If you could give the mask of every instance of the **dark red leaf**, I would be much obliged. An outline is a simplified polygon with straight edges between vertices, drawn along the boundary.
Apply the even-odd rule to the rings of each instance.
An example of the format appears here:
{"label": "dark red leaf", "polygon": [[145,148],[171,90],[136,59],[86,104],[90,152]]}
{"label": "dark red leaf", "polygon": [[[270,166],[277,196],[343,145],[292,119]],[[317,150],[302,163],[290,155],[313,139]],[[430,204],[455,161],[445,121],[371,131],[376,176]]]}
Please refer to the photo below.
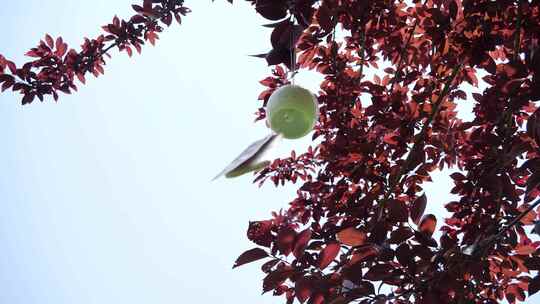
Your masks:
{"label": "dark red leaf", "polygon": [[396,257],[399,262],[400,263],[405,266],[409,265],[409,264],[414,262],[413,259],[413,255],[412,250],[411,250],[409,245],[405,243],[402,243],[396,250]]}
{"label": "dark red leaf", "polygon": [[457,181],[461,181],[466,179],[466,177],[462,174],[458,172],[453,172],[455,173],[450,174],[450,177],[455,180]]}
{"label": "dark red leaf", "polygon": [[142,7],[138,5],[132,5],[132,8],[138,13],[140,13],[144,11],[143,7]]}
{"label": "dark red leaf", "polygon": [[263,27],[274,28],[284,23],[289,23],[290,21],[291,20],[286,19],[284,20],[283,20],[276,22],[271,23],[262,25]]}
{"label": "dark red leaf", "polygon": [[272,236],[271,231],[273,224],[271,220],[267,220],[265,221],[260,221],[250,222],[248,228],[247,235],[248,239],[261,246],[270,247],[272,240]]}
{"label": "dark red leaf", "polygon": [[289,48],[292,37],[292,33],[291,29],[292,29],[294,25],[291,21],[287,20],[284,22],[280,22],[272,31],[270,39],[273,48]]}
{"label": "dark red leaf", "polygon": [[1,88],[1,92],[3,92],[8,89],[14,85],[14,81],[10,80],[6,80],[8,81],[3,82]]}
{"label": "dark red leaf", "polygon": [[51,49],[55,48],[54,47],[54,41],[52,37],[48,34],[46,34],[45,39],[46,42],[48,47]]}
{"label": "dark red leaf", "polygon": [[425,193],[419,197],[414,200],[410,211],[410,216],[412,220],[415,224],[418,224],[425,210],[427,202],[427,199]]}
{"label": "dark red leaf", "polygon": [[14,82],[15,80],[16,79],[12,76],[7,74],[3,74],[1,75],[0,76],[0,83],[5,82]]}
{"label": "dark red leaf", "polygon": [[17,69],[15,63],[11,61],[6,61],[6,63],[11,73],[11,74],[15,74],[17,73]]}
{"label": "dark red leaf", "polygon": [[376,264],[375,266],[371,267],[368,271],[364,276],[365,279],[372,281],[380,281],[392,276],[392,271],[394,267],[388,264]]}
{"label": "dark red leaf", "polygon": [[269,256],[265,250],[259,248],[255,248],[245,252],[238,257],[233,266],[233,268],[235,268],[248,263],[264,258]]}
{"label": "dark red leaf", "polygon": [[320,6],[318,11],[316,15],[317,16],[317,20],[322,29],[327,33],[331,31],[332,31],[333,27],[334,27],[334,23],[332,19],[331,11],[327,5],[324,4]]}
{"label": "dark red leaf", "polygon": [[322,270],[329,266],[340,251],[340,244],[336,242],[331,242],[326,245],[326,246],[320,253],[317,264],[318,264],[318,267]]}
{"label": "dark red leaf", "polygon": [[370,232],[368,239],[369,242],[377,244],[381,244],[382,243],[387,239],[388,229],[383,221],[378,221],[375,226]]}
{"label": "dark red leaf", "polygon": [[256,3],[256,11],[260,14],[265,18],[271,20],[278,20],[287,17],[287,5],[286,7],[287,2],[284,0],[258,0]]}
{"label": "dark red leaf", "polygon": [[38,58],[41,56],[37,54],[34,50],[31,50],[27,52],[26,51],[25,56],[27,56],[37,58]]}
{"label": "dark red leaf", "polygon": [[131,17],[130,21],[134,24],[136,24],[145,23],[147,20],[144,16],[140,15],[135,15]]}
{"label": "dark red leaf", "polygon": [[338,240],[342,243],[349,246],[359,246],[364,244],[366,240],[367,236],[366,233],[353,227],[349,227],[340,231],[337,235]]}
{"label": "dark red leaf", "polygon": [[272,290],[276,288],[287,279],[294,274],[294,270],[289,267],[283,267],[285,268],[278,269],[270,273],[264,278],[263,283],[263,293]]}
{"label": "dark red leaf", "polygon": [[265,273],[267,273],[271,272],[272,268],[278,264],[281,260],[279,259],[274,259],[265,263],[261,266],[261,270]]}
{"label": "dark red leaf", "polygon": [[351,258],[351,263],[355,263],[368,260],[373,259],[380,255],[382,251],[381,247],[373,244],[367,244],[365,245],[360,247],[355,250]]}
{"label": "dark red leaf", "polygon": [[22,83],[15,83],[12,88],[13,91],[18,91],[23,89],[27,87],[28,87],[28,86]]}
{"label": "dark red leaf", "polygon": [[159,39],[158,35],[154,31],[150,31],[146,33],[145,38],[154,46],[157,39]]}
{"label": "dark red leaf", "polygon": [[431,214],[429,214],[424,216],[420,222],[419,226],[419,230],[424,233],[425,233],[430,236],[434,233],[436,226],[437,220],[435,216]]}
{"label": "dark red leaf", "polygon": [[398,200],[392,200],[388,202],[389,215],[390,219],[394,221],[395,222],[406,222],[408,219],[408,212],[407,208],[403,202]]}
{"label": "dark red leaf", "polygon": [[291,22],[281,22],[278,26],[273,29],[271,36],[271,41],[273,48],[277,49],[281,49],[281,48],[285,49],[290,50],[295,46],[303,30],[302,26],[295,25]]}
{"label": "dark red leaf", "polygon": [[423,232],[415,232],[414,234],[416,242],[417,241],[421,244],[430,247],[437,247],[438,245],[435,239],[433,239],[429,233],[424,231]]}
{"label": "dark red leaf", "polygon": [[163,23],[167,25],[168,26],[170,26],[172,22],[172,18],[173,18],[171,13],[170,12],[168,13],[161,19]]}
{"label": "dark red leaf", "polygon": [[250,55],[248,56],[259,58],[266,58],[267,54],[268,53],[263,53],[261,54]]}
{"label": "dark red leaf", "polygon": [[400,244],[414,235],[414,232],[408,227],[403,226],[391,232],[390,239],[389,238],[390,243],[395,244]]}
{"label": "dark red leaf", "polygon": [[363,279],[363,268],[365,267],[364,263],[360,262],[355,263],[347,267],[343,270],[343,274],[346,279],[356,284],[361,284],[361,283]]}
{"label": "dark red leaf", "polygon": [[301,278],[300,280],[296,282],[295,287],[295,294],[298,300],[302,303],[303,303],[307,300],[308,300],[312,293],[313,286],[312,281],[308,278]]}
{"label": "dark red leaf", "polygon": [[296,258],[300,258],[304,253],[304,251],[308,243],[311,239],[311,237],[312,233],[310,228],[308,228],[297,235],[295,243],[294,246],[293,253]]}
{"label": "dark red leaf", "polygon": [[77,78],[78,78],[81,83],[85,84],[86,80],[85,82],[85,78],[84,74],[83,74],[79,72],[80,73],[76,73]]}
{"label": "dark red leaf", "polygon": [[61,37],[58,37],[57,40],[56,44],[56,48],[55,55],[59,57],[63,57],[66,54],[67,50],[67,44],[66,44],[63,42]]}
{"label": "dark red leaf", "polygon": [[175,20],[176,20],[178,24],[182,24],[181,15],[179,14],[174,14]]}
{"label": "dark red leaf", "polygon": [[266,54],[265,58],[269,66],[273,65],[277,65],[283,63],[290,65],[288,62],[290,62],[291,55],[289,50],[285,48],[280,48],[278,49],[273,49],[268,53]]}
{"label": "dark red leaf", "polygon": [[31,92],[26,94],[25,94],[22,100],[22,105],[28,104],[32,102],[34,99],[36,95],[35,93]]}
{"label": "dark red leaf", "polygon": [[286,256],[290,254],[292,252],[296,237],[296,232],[292,229],[288,227],[282,227],[279,231],[277,237],[277,247],[282,254]]}

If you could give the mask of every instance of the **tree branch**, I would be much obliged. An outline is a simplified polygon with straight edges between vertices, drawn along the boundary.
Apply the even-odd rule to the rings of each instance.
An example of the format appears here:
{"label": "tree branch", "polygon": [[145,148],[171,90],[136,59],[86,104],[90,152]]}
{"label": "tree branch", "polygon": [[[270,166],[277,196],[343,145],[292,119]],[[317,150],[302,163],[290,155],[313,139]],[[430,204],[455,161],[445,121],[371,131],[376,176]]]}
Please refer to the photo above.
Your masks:
{"label": "tree branch", "polygon": [[[2,92],[10,88],[14,91],[18,91],[23,95],[22,104],[31,103],[36,96],[43,102],[43,95],[53,95],[54,99],[58,99],[57,90],[68,94],[77,89],[73,79],[75,75],[81,83],[85,84],[85,75],[90,72],[97,76],[103,73],[103,55],[107,54],[113,47],[119,47],[120,51],[124,50],[131,56],[133,47],[139,52],[146,40],[153,44],[158,32],[162,32],[163,28],[158,24],[158,21],[169,27],[174,17],[180,24],[181,15],[185,15],[191,11],[183,5],[183,1],[169,0],[164,0],[160,2],[144,0],[142,6],[136,5],[132,6],[136,13],[127,21],[114,17],[113,22],[103,27],[106,33],[95,39],[86,39],[79,52],[72,49],[67,50],[67,46],[59,36],[56,41],[49,35],[36,47],[31,49],[26,55],[37,59],[26,63],[19,68],[12,62],[0,55],[0,66],[8,65],[10,73],[1,74]],[[113,41],[110,45],[106,44]]]}

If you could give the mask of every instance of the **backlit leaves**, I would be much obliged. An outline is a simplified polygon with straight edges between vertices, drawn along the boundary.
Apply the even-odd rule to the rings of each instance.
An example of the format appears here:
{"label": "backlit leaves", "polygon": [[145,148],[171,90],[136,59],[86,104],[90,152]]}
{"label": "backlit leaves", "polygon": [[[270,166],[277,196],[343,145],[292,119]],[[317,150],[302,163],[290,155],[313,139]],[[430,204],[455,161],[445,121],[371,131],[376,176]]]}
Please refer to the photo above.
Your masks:
{"label": "backlit leaves", "polygon": [[[312,24],[305,26],[297,17],[301,14],[288,8],[292,16],[272,23],[272,50],[263,56],[270,65],[278,65],[271,76],[263,81],[266,88],[259,97],[264,107],[273,89],[290,80],[279,67],[289,65],[291,49],[285,39],[292,24],[301,25],[302,33],[296,44],[299,67],[312,70],[322,75],[319,96],[321,116],[313,138],[319,140],[318,153],[307,157],[315,162],[313,173],[298,190],[298,197],[282,215],[287,223],[310,227],[309,244],[300,243],[303,253],[295,253],[297,269],[307,274],[291,282],[300,301],[319,302],[325,292],[327,301],[391,301],[408,303],[411,293],[419,303],[485,302],[490,299],[524,300],[529,266],[538,268],[536,257],[540,243],[531,241],[521,225],[534,223],[536,213],[524,214],[526,207],[540,192],[538,152],[537,109],[533,102],[540,94],[540,56],[535,56],[540,42],[529,26],[538,22],[532,5],[518,7],[513,3],[470,1],[417,2],[413,5],[401,2],[353,1],[321,1],[305,12]],[[444,204],[450,215],[438,226],[436,214],[424,214],[428,201],[425,193],[434,170],[452,168],[453,187],[447,192],[460,197],[451,202],[440,201],[440,197],[430,198],[430,202]],[[271,176],[276,184],[291,181],[303,164],[293,157],[277,161],[258,176],[258,180]],[[474,100],[474,117],[465,122],[457,118],[457,100]],[[368,281],[382,281],[396,288],[367,299],[376,291]],[[311,266],[321,269],[328,274],[314,285],[301,279],[311,277]],[[376,70],[373,77],[363,77],[368,67]],[[437,241],[434,237],[437,228],[443,235]],[[279,250],[281,241],[274,241],[274,249]],[[297,2],[315,4],[310,1],[292,1],[297,9]],[[383,60],[392,64],[380,69]],[[485,76],[478,75],[480,70],[487,72]]]}
{"label": "backlit leaves", "polygon": [[171,26],[173,15],[180,24],[180,18],[190,12],[189,8],[183,6],[183,1],[152,1],[144,0],[141,5],[133,5],[132,7],[136,14],[127,20],[123,20],[115,16],[110,23],[102,26],[104,33],[93,39],[85,38],[80,50],[70,49],[60,36],[55,38],[48,34],[40,42],[38,46],[30,49],[25,55],[33,59],[19,67],[12,62],[0,55],[0,72],[7,67],[12,76],[17,76],[12,80],[4,81],[1,86],[2,91],[9,89],[19,92],[22,96],[22,104],[32,103],[36,98],[43,102],[45,96],[52,95],[55,101],[59,98],[59,92],[70,94],[77,89],[75,78],[82,84],[86,83],[87,75],[91,74],[95,77],[104,74],[105,57],[111,48],[115,48],[131,57],[135,49],[140,54],[145,41],[155,45],[159,32],[164,31],[162,25]]}
{"label": "backlit leaves", "polygon": [[312,233],[310,229],[303,230],[305,231],[300,232],[296,238],[294,246],[293,253],[295,257],[300,258],[304,252],[305,249],[308,243],[311,239]]}
{"label": "backlit leaves", "polygon": [[264,221],[260,221],[250,222],[248,227],[247,234],[248,239],[261,246],[270,247],[273,237],[271,232],[273,227],[273,222],[270,220],[266,220]]}
{"label": "backlit leaves", "polygon": [[294,274],[294,270],[291,268],[287,266],[286,266],[269,273],[263,280],[263,292],[266,292],[272,290],[276,288],[291,276]]}
{"label": "backlit leaves", "polygon": [[372,260],[381,254],[382,250],[383,249],[379,246],[372,244],[367,244],[364,246],[362,246],[353,251],[351,258],[351,263],[356,263],[365,261]]}
{"label": "backlit leaves", "polygon": [[312,291],[314,287],[312,280],[309,278],[302,278],[302,279],[295,283],[295,293],[298,300],[302,303],[303,303],[308,300],[311,295],[313,291]]}
{"label": "backlit leaves", "polygon": [[405,222],[408,220],[409,214],[407,207],[404,203],[399,200],[393,200],[388,203],[389,217],[392,220],[396,222]]}
{"label": "backlit leaves", "polygon": [[414,235],[414,233],[409,227],[403,226],[395,230],[391,233],[389,241],[392,243],[396,244],[400,244]]}
{"label": "backlit leaves", "polygon": [[424,216],[420,222],[419,227],[419,231],[420,231],[430,236],[434,233],[436,227],[437,221],[436,217],[432,214],[429,214]]}
{"label": "backlit leaves", "polygon": [[358,246],[364,244],[366,240],[366,233],[353,227],[349,227],[340,231],[337,235],[338,240],[342,243],[349,246]]}
{"label": "backlit leaves", "polygon": [[325,247],[320,253],[319,255],[318,262],[317,261],[318,266],[321,270],[326,268],[332,262],[339,252],[340,248],[340,244],[336,242],[329,242]]}
{"label": "backlit leaves", "polygon": [[368,280],[373,281],[378,281],[383,280],[391,276],[392,276],[391,270],[392,272],[393,268],[392,266],[388,264],[377,264],[369,269],[367,273],[366,273],[364,277]]}
{"label": "backlit leaves", "polygon": [[285,256],[289,255],[292,251],[294,247],[294,243],[296,238],[296,232],[292,229],[288,227],[282,227],[279,231],[277,235],[277,242],[276,242],[278,250]]}
{"label": "backlit leaves", "polygon": [[427,202],[426,194],[422,194],[422,195],[414,200],[412,205],[411,208],[410,214],[411,218],[415,224],[418,224],[425,210]]}

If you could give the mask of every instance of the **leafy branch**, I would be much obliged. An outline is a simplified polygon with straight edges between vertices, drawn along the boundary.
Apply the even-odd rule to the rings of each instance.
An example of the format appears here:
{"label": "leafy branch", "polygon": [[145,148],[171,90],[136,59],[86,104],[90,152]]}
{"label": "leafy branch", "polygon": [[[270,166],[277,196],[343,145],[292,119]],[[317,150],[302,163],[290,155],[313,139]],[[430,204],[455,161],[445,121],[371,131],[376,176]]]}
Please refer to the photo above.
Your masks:
{"label": "leafy branch", "polygon": [[72,90],[78,90],[74,81],[76,77],[84,85],[86,73],[91,73],[96,77],[104,73],[104,55],[109,56],[108,52],[115,47],[131,56],[134,48],[140,54],[141,46],[147,41],[154,45],[159,33],[163,30],[158,21],[167,26],[171,25],[173,18],[181,24],[181,16],[184,16],[191,11],[183,5],[184,0],[144,0],[142,6],[136,5],[132,6],[136,13],[127,21],[114,17],[113,22],[102,27],[105,33],[94,39],[86,39],[78,52],[73,49],[68,50],[68,46],[61,37],[54,39],[48,35],[37,46],[25,54],[36,59],[24,64],[19,68],[11,61],[0,55],[0,80],[2,92],[10,88],[14,91],[18,91],[23,95],[22,104],[31,103],[37,96],[42,102],[45,95],[52,95],[54,99],[58,101],[58,91],[70,94]]}

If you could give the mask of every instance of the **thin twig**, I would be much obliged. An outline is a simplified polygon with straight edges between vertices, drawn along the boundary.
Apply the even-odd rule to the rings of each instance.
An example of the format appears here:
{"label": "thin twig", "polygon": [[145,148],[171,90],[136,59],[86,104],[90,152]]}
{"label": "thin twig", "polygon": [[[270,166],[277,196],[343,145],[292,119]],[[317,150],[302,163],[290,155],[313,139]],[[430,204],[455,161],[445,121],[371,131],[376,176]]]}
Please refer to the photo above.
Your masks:
{"label": "thin twig", "polygon": [[443,89],[439,95],[426,122],[424,123],[421,131],[416,137],[412,148],[406,159],[404,164],[401,168],[400,171],[396,177],[396,181],[399,181],[403,175],[407,173],[408,168],[413,157],[413,153],[419,146],[423,141],[428,129],[436,116],[439,113],[442,102],[448,93],[450,89],[451,85],[458,73],[462,65],[460,64],[454,67],[450,76]]}
{"label": "thin twig", "polygon": [[[503,152],[505,146],[509,141],[509,136],[511,135],[509,131],[509,125],[513,117],[511,107],[507,107],[501,115],[499,120],[494,124],[498,126],[502,129],[502,137]],[[503,158],[505,157],[505,153],[497,153],[497,149],[494,145],[490,151],[490,155],[496,154],[495,161],[492,163],[496,164],[489,170],[485,169],[480,172],[479,178],[483,178],[485,176],[489,176],[497,174],[501,168],[502,168],[511,161],[509,159],[504,163]],[[514,41],[513,60],[515,61],[519,60],[520,39],[521,41],[520,35],[522,23],[522,0],[518,1],[518,14],[516,18],[516,29],[514,33]],[[473,189],[473,191],[476,191],[478,186],[478,182]],[[500,197],[497,200],[497,205],[500,206]],[[512,99],[510,96],[510,104],[512,104]],[[469,203],[473,200],[469,199]]]}
{"label": "thin twig", "polygon": [[514,33],[514,47],[513,60],[516,61],[518,60],[519,51],[520,47],[520,35],[522,23],[522,0],[518,1],[518,13],[516,21],[516,29]]}
{"label": "thin twig", "polygon": [[391,82],[390,93],[393,92],[394,86],[397,81],[398,77],[399,77],[401,72],[402,66],[404,62],[405,53],[408,48],[415,31],[418,24],[418,19],[416,19],[411,31],[406,42],[399,55],[399,60],[395,75],[392,79]]}
{"label": "thin twig", "polygon": [[499,239],[500,238],[510,229],[514,226],[524,217],[531,211],[540,204],[540,199],[539,199],[519,215],[513,220],[495,236],[495,240]]}
{"label": "thin twig", "polygon": [[363,77],[363,70],[365,63],[365,46],[366,38],[365,29],[362,29],[360,39],[361,39],[360,52],[360,57],[361,63],[359,73],[359,75],[360,81]]}
{"label": "thin twig", "polygon": [[414,152],[418,149],[420,145],[423,141],[428,129],[436,116],[439,113],[442,102],[448,93],[450,89],[451,85],[458,73],[462,65],[463,64],[459,64],[454,67],[450,76],[432,108],[432,110],[429,116],[424,124],[420,133],[415,138],[413,146],[410,151],[404,163],[401,167],[400,170],[396,176],[390,180],[389,188],[380,204],[379,217],[379,221],[382,217],[384,208],[386,202],[389,198],[395,186],[400,183],[403,176],[408,173],[410,164],[413,158]]}

